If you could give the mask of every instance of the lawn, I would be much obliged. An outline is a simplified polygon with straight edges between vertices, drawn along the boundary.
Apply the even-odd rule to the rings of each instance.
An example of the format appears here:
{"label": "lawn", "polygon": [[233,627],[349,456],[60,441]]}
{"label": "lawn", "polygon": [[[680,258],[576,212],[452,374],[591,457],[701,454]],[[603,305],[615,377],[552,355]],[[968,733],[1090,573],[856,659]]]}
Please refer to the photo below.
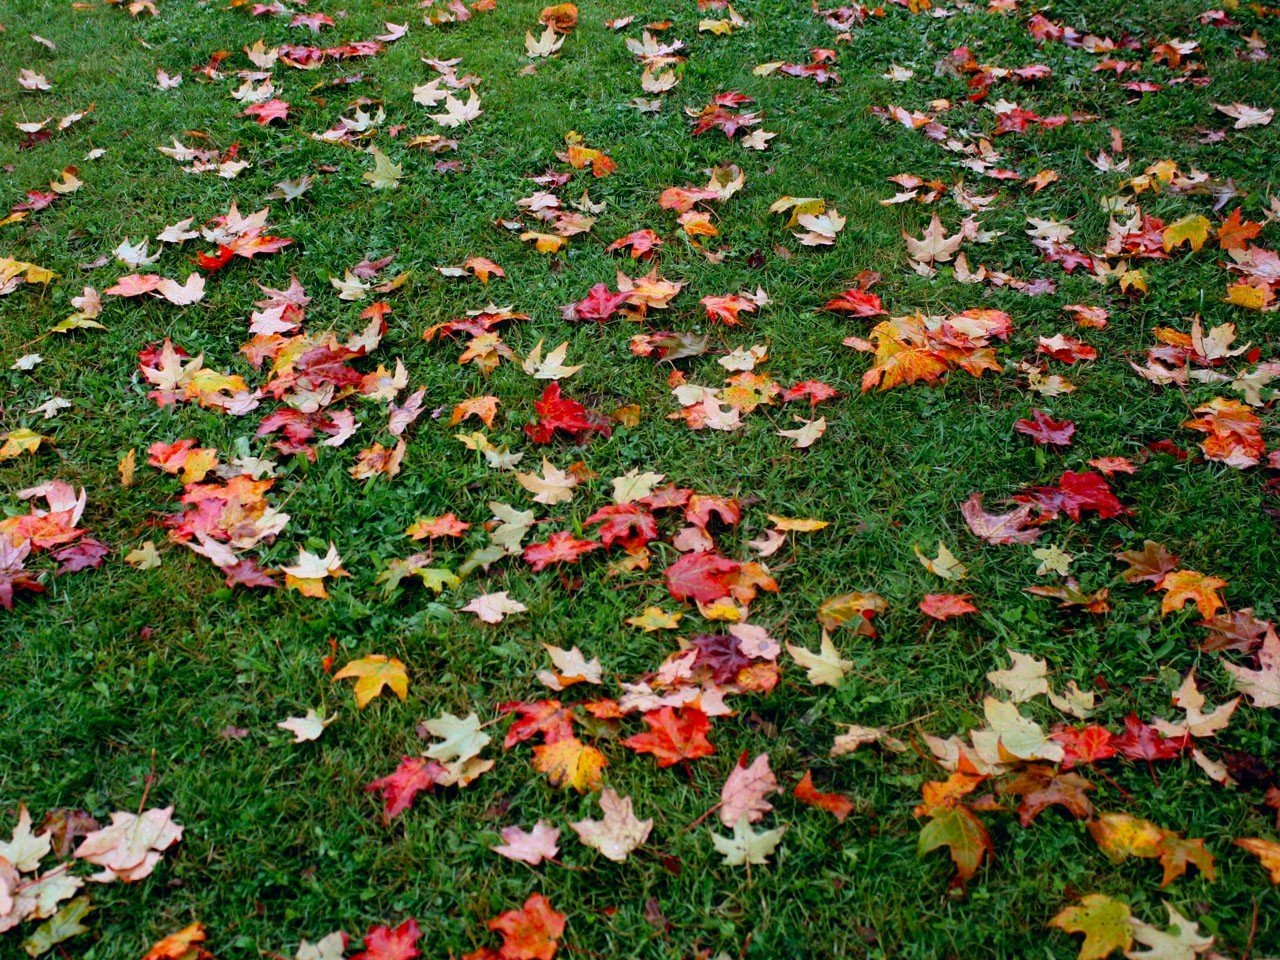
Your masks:
{"label": "lawn", "polygon": [[[382,959],[422,957],[949,957],[1280,956],[1280,576],[1280,386],[1277,9],[1151,0],[831,9],[767,0],[542,5],[516,0],[44,3],[0,2],[0,378],[0,601],[0,956]],[[183,831],[105,830],[112,814],[168,809]],[[639,823],[601,808],[629,797]]]}

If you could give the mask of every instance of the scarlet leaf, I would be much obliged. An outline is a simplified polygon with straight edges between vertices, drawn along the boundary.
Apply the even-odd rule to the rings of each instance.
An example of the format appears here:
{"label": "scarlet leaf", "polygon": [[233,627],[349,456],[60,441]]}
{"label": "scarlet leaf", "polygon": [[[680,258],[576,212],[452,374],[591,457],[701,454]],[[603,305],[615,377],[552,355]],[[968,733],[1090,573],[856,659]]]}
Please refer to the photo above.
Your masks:
{"label": "scarlet leaf", "polygon": [[556,952],[559,939],[565,928],[565,916],[552,908],[549,900],[541,894],[533,894],[525,902],[521,909],[508,911],[488,921],[488,928],[501,934],[504,944],[498,949],[498,956],[506,960],[551,960]]}
{"label": "scarlet leaf", "polygon": [[666,582],[672,597],[679,601],[693,600],[699,603],[709,603],[729,595],[732,578],[738,573],[741,565],[712,551],[684,554],[666,570]]}
{"label": "scarlet leaf", "polygon": [[667,706],[643,715],[643,720],[650,729],[646,732],[634,735],[622,741],[622,745],[641,753],[648,753],[656,756],[659,767],[667,767],[681,761],[695,759],[713,754],[715,749],[705,736],[709,729],[709,721],[705,713],[694,707],[685,707],[678,712]]}
{"label": "scarlet leaf", "polygon": [[1132,760],[1152,761],[1177,758],[1187,747],[1187,738],[1165,738],[1158,733],[1155,728],[1144,723],[1134,714],[1130,713],[1125,720],[1125,732],[1113,739],[1113,746],[1120,755]]}
{"label": "scarlet leaf", "polygon": [[413,960],[421,955],[415,944],[420,936],[420,930],[415,919],[410,918],[394,929],[384,925],[372,927],[364,937],[365,950],[353,956],[350,960]]}
{"label": "scarlet leaf", "polygon": [[847,797],[841,794],[819,792],[813,784],[811,771],[806,770],[804,776],[794,789],[793,796],[802,803],[822,809],[836,817],[841,824],[855,808],[855,804]]}
{"label": "scarlet leaf", "polygon": [[411,807],[417,794],[432,789],[437,781],[439,774],[444,772],[443,767],[434,761],[419,757],[405,756],[398,767],[391,775],[373,781],[365,787],[366,792],[380,792],[384,800],[384,821],[389,821]]}
{"label": "scarlet leaf", "polygon": [[556,563],[575,564],[585,553],[602,548],[602,544],[595,541],[584,540],[576,538],[569,531],[559,531],[551,535],[546,543],[533,543],[524,548],[523,557],[531,566],[534,572],[539,572],[549,565]]}

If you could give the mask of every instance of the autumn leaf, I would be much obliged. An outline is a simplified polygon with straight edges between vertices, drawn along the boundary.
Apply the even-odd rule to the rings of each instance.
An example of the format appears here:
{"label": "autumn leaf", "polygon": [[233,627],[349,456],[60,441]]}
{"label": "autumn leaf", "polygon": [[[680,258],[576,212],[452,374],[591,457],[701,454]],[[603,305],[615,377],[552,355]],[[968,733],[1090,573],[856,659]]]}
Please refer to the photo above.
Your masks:
{"label": "autumn leaf", "polygon": [[489,848],[505,858],[537,866],[545,859],[554,859],[559,851],[557,842],[561,831],[543,820],[539,820],[529,832],[515,826],[505,827],[500,832],[503,843]]}
{"label": "autumn leaf", "polygon": [[695,707],[684,707],[678,712],[669,706],[643,714],[643,719],[649,730],[621,741],[622,745],[640,753],[648,753],[655,756],[660,768],[714,754],[714,747],[705,737],[710,728],[707,715]]}
{"label": "autumn leaf", "polygon": [[599,821],[586,819],[569,824],[584,844],[597,850],[608,859],[615,862],[624,862],[630,853],[646,841],[653,826],[654,820],[640,820],[634,815],[631,797],[621,797],[607,786],[600,795],[599,801],[604,817]]}
{"label": "autumn leaf", "polygon": [[768,858],[774,853],[786,831],[786,827],[757,832],[752,829],[744,815],[734,824],[732,836],[727,838],[713,832],[711,835],[714,848],[723,856],[725,865],[731,866],[746,865],[764,865],[768,863]]}
{"label": "autumn leaf", "polygon": [[445,771],[437,762],[405,756],[395,771],[387,776],[373,781],[365,787],[366,792],[379,792],[384,801],[383,821],[388,822],[411,807],[418,793],[431,790]]}
{"label": "autumn leaf", "polygon": [[1155,588],[1165,593],[1161,606],[1162,615],[1182,609],[1188,602],[1194,602],[1204,619],[1210,619],[1225,605],[1218,591],[1228,585],[1227,581],[1192,570],[1175,570],[1164,575]]}
{"label": "autumn leaf", "polygon": [[918,855],[922,857],[928,853],[941,847],[947,847],[961,882],[966,882],[973,877],[984,858],[992,855],[993,845],[984,825],[963,803],[938,809],[921,831],[917,845]]}
{"label": "autumn leaf", "polygon": [[1133,940],[1129,906],[1123,902],[1102,894],[1090,894],[1081,898],[1079,904],[1065,908],[1049,922],[1049,926],[1056,927],[1068,933],[1081,933],[1085,936],[1076,960],[1100,960],[1118,951],[1124,954],[1131,947]]}
{"label": "autumn leaf", "polygon": [[200,945],[206,940],[206,931],[203,923],[195,922],[179,931],[165,937],[153,945],[141,960],[212,960],[212,955]]}
{"label": "autumn leaf", "polygon": [[602,782],[602,771],[607,762],[603,754],[596,748],[583,743],[575,737],[571,736],[534,747],[534,768],[546,775],[552,786],[570,788],[582,793],[599,790]]}
{"label": "autumn leaf", "polygon": [[364,937],[364,950],[354,955],[350,960],[414,960],[422,954],[417,948],[417,942],[421,934],[416,919],[410,918],[394,928],[383,925],[371,927]]}
{"label": "autumn leaf", "polygon": [[786,648],[798,665],[807,671],[808,678],[811,683],[821,686],[839,686],[844,677],[853,666],[852,662],[842,658],[831,639],[829,634],[824,630],[821,637],[820,646],[817,654],[797,645],[787,644]]}
{"label": "autumn leaf", "polygon": [[387,687],[403,701],[408,696],[408,678],[405,665],[398,659],[379,654],[373,654],[350,662],[334,675],[334,680],[356,678],[355,691],[357,707],[361,710]]}
{"label": "autumn leaf", "polygon": [[1280,843],[1259,838],[1241,838],[1234,841],[1236,845],[1258,857],[1263,868],[1268,872],[1272,883],[1280,886]]}
{"label": "autumn leaf", "polygon": [[832,814],[841,824],[856,807],[853,801],[841,794],[818,791],[812,782],[812,772],[807,769],[803,777],[793,790],[793,796],[799,801]]}
{"label": "autumn leaf", "polygon": [[556,952],[559,939],[565,931],[565,916],[552,908],[549,900],[541,894],[534,894],[528,898],[520,909],[508,911],[488,921],[488,928],[499,933],[504,941],[497,955],[504,960],[552,960]]}
{"label": "autumn leaf", "polygon": [[762,753],[748,766],[745,761],[745,754],[740,758],[722,787],[719,815],[724,826],[731,827],[742,817],[753,823],[762,819],[774,807],[764,798],[769,794],[778,790],[778,784],[770,767],[768,753]]}

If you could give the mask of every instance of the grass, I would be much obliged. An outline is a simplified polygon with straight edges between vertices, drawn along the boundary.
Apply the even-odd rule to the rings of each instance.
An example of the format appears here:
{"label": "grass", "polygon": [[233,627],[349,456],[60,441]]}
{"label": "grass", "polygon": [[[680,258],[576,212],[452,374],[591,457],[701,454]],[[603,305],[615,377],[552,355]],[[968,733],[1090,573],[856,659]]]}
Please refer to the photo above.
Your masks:
{"label": "grass", "polygon": [[[1274,104],[1275,66],[1235,57],[1253,27],[1276,47],[1276,20],[1233,9],[1240,32],[1198,25],[1199,3],[1062,2],[1049,14],[1085,32],[1199,40],[1212,86],[1173,86],[1135,103],[1081,51],[1031,42],[1023,13],[922,17],[893,6],[839,47],[838,86],[751,71],[835,43],[833,31],[802,4],[744,1],[749,26],[726,38],[697,33],[693,3],[590,3],[561,53],[526,76],[522,41],[541,5],[509,0],[461,25],[427,28],[413,4],[352,0],[320,44],[381,34],[384,21],[410,22],[410,34],[379,57],[304,73],[278,66],[275,80],[293,108],[286,128],[258,128],[227,95],[232,82],[197,83],[191,69],[219,49],[309,40],[286,22],[187,0],[159,0],[159,17],[132,19],[120,8],[9,1],[0,6],[4,193],[15,200],[75,163],[85,187],[0,233],[0,252],[56,270],[57,281],[0,299],[3,367],[32,350],[45,358],[32,373],[4,370],[2,425],[50,433],[55,443],[0,466],[7,513],[26,512],[14,492],[53,477],[89,490],[84,525],[114,549],[103,569],[55,578],[0,617],[0,808],[111,810],[173,804],[187,835],[146,882],[94,889],[93,934],[69,942],[67,956],[127,960],[171,930],[200,919],[219,958],[293,953],[299,939],[418,916],[427,956],[456,956],[493,941],[482,921],[540,891],[568,915],[567,956],[1070,957],[1079,943],[1043,925],[1082,892],[1109,892],[1155,923],[1165,897],[1216,935],[1226,955],[1280,949],[1280,900],[1234,837],[1277,835],[1257,790],[1221,790],[1185,758],[1159,768],[1116,762],[1106,768],[1131,799],[1097,779],[1096,807],[1133,813],[1207,841],[1220,865],[1216,883],[1194,873],[1162,890],[1150,862],[1109,863],[1080,823],[1052,810],[1025,830],[1008,814],[985,814],[997,852],[960,897],[949,893],[946,856],[916,857],[918,787],[940,773],[915,754],[826,756],[838,723],[897,725],[947,736],[979,724],[986,672],[1004,665],[1007,646],[1049,659],[1058,679],[1105,691],[1097,721],[1116,728],[1127,712],[1172,717],[1169,692],[1193,666],[1216,704],[1232,690],[1215,657],[1200,654],[1193,610],[1160,618],[1154,597],[1115,580],[1114,551],[1160,540],[1192,567],[1229,579],[1228,603],[1276,615],[1276,502],[1261,471],[1157,455],[1117,488],[1132,516],[1050,528],[1086,589],[1113,585],[1111,614],[1073,617],[1022,591],[1039,581],[1029,547],[985,546],[967,532],[957,507],[975,489],[993,501],[1099,456],[1133,456],[1158,439],[1195,449],[1182,421],[1221,388],[1156,389],[1132,373],[1156,326],[1231,322],[1272,360],[1277,316],[1220,303],[1227,281],[1216,249],[1146,264],[1151,293],[1136,301],[1042,262],[1021,234],[1027,215],[1072,221],[1084,246],[1101,245],[1107,220],[1098,203],[1124,179],[1089,165],[1119,127],[1135,172],[1162,158],[1235,181],[1254,220],[1275,190],[1279,124],[1201,144],[1194,128],[1225,125],[1210,103]],[[293,519],[264,562],[276,565],[335,541],[351,574],[322,602],[284,591],[229,591],[211,564],[166,541],[158,519],[177,508],[178,482],[146,467],[123,489],[115,465],[126,451],[189,436],[222,451],[267,449],[250,417],[153,404],[137,374],[137,350],[168,335],[216,369],[250,373],[238,352],[259,283],[281,287],[295,274],[313,296],[308,329],[358,330],[361,305],[338,301],[327,281],[361,260],[389,255],[413,278],[395,295],[381,362],[400,356],[433,410],[485,392],[502,398],[491,438],[517,447],[541,385],[506,363],[488,379],[455,363],[459,345],[422,342],[423,328],[496,300],[533,316],[504,334],[516,353],[568,338],[570,361],[587,363],[565,392],[603,410],[638,403],[641,423],[550,457],[562,467],[579,458],[600,477],[569,505],[539,511],[573,529],[606,500],[608,479],[632,468],[660,470],[677,483],[750,500],[744,525],[721,538],[726,555],[743,557],[771,513],[830,520],[827,530],[793,539],[769,564],[782,589],[755,602],[752,618],[790,642],[817,647],[816,606],[839,592],[874,589],[890,601],[877,639],[835,638],[855,667],[840,688],[812,687],[792,664],[778,689],[714,723],[715,757],[665,772],[606,739],[607,782],[657,821],[651,841],[621,866],[591,854],[564,829],[564,867],[527,868],[489,853],[500,826],[595,816],[595,800],[551,788],[517,749],[468,789],[427,797],[387,828],[363,786],[421,747],[414,723],[444,711],[493,717],[499,701],[540,698],[541,641],[599,656],[612,685],[652,669],[675,647],[670,635],[639,633],[622,622],[649,604],[674,608],[657,571],[610,580],[590,557],[575,584],[508,559],[439,598],[411,587],[386,600],[374,580],[389,559],[413,552],[402,531],[418,517],[452,511],[475,525],[465,545],[440,554],[453,567],[481,543],[490,499],[529,506],[523,490],[458,445],[444,419],[418,421],[401,475],[360,485],[346,471],[382,421],[375,404],[360,406],[361,434],[312,463],[282,457],[278,491]],[[931,209],[880,204],[900,171],[954,183],[963,171],[930,141],[870,116],[869,106],[953,99],[952,128],[990,129],[990,118],[932,65],[963,42],[985,63],[1052,65],[1051,83],[993,90],[1043,114],[1081,109],[1103,119],[995,141],[1024,176],[1052,167],[1062,179],[1038,195],[1010,185],[981,223],[1006,234],[969,257],[1022,277],[1053,277],[1058,290],[1043,297],[916,276],[907,265],[901,231],[920,235]],[[795,408],[763,408],[736,433],[693,432],[674,422],[665,369],[626,350],[634,325],[568,325],[556,309],[615,276],[608,241],[644,226],[662,233],[661,273],[689,284],[660,326],[701,330],[700,297],[763,286],[774,301],[741,332],[712,328],[713,353],[681,364],[692,383],[720,383],[715,357],[735,346],[768,342],[768,370],[782,382],[823,379],[845,395],[822,408],[830,428],[808,452],[775,435]],[[107,298],[100,330],[44,337],[85,283],[103,290],[127,269],[80,265],[177,220],[259,210],[276,181],[313,173],[317,182],[300,201],[271,203],[273,231],[296,241],[286,252],[222,270],[197,306]],[[868,327],[819,308],[868,268],[891,313],[1006,309],[1016,326],[999,375],[860,395],[867,358],[840,345]],[[781,795],[769,824],[789,826],[775,864],[749,871],[721,865],[703,828],[692,830],[742,751],[766,751],[790,784],[805,767],[859,805],[845,825]],[[553,263],[497,227],[573,131],[615,159],[618,172],[598,182],[581,173],[563,194],[609,201],[595,229]],[[463,172],[442,175],[406,138],[435,130],[410,90],[434,75],[418,58],[455,58],[482,79],[483,117],[458,134]],[[1033,357],[1037,336],[1069,331],[1062,303],[1106,304],[1112,325],[1086,334],[1100,359],[1065,371],[1079,390],[1051,401],[1028,393],[1012,362]],[[716,209],[725,259],[710,264],[656,204],[662,188],[704,182],[706,167],[731,161],[746,171],[746,188]],[[375,140],[406,172],[399,190],[368,190],[365,154],[313,141],[358,95],[380,101],[402,135]],[[689,48],[682,82],[652,117],[626,106],[641,89],[623,38],[664,17]],[[682,111],[728,89],[755,97],[777,139],[765,154],[748,153],[716,132],[693,139]],[[376,652],[401,657],[411,670],[408,702],[380,699],[362,713],[321,668],[333,640],[339,662]],[[911,554],[942,539],[968,564],[980,616],[934,625],[915,610],[921,594],[945,589]],[[800,249],[766,208],[784,194],[827,197],[849,218],[833,249]],[[191,130],[254,162],[234,181],[189,175],[154,149]],[[1280,748],[1276,713],[1242,707],[1220,745],[1272,759]],[[1011,430],[1035,406],[1079,424],[1067,454],[1044,453]],[[475,594],[506,589],[530,611],[489,628],[457,610]],[[29,151],[11,125],[92,104],[89,118]],[[318,743],[294,745],[274,724],[313,705],[341,716]],[[484,287],[434,272],[476,254],[497,260],[509,275]],[[1207,198],[1142,195],[1143,210],[1170,220],[1210,208]],[[121,556],[148,538],[160,545],[162,567],[135,571]],[[20,65],[46,74],[51,93],[22,93],[13,78]],[[75,404],[48,423],[27,411],[56,394]],[[155,90],[155,68],[185,75],[177,91]],[[168,251],[155,269],[185,277],[185,255]],[[903,87],[879,76],[894,62],[916,70]],[[358,71],[362,84],[311,90],[322,81]],[[616,34],[603,21],[631,13],[636,23]],[[947,199],[935,208],[952,227],[961,214]],[[1028,711],[1045,725],[1061,718],[1039,703]]]}

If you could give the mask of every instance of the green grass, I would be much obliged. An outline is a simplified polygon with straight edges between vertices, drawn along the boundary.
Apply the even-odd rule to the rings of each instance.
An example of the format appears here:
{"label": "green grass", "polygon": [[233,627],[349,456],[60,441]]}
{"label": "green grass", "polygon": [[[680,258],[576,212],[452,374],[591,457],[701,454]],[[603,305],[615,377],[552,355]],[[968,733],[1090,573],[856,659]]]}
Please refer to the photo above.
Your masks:
{"label": "green grass", "polygon": [[[1245,215],[1258,220],[1276,184],[1280,123],[1201,144],[1194,128],[1227,125],[1211,102],[1275,106],[1276,67],[1235,57],[1254,26],[1278,50],[1276,21],[1239,9],[1240,32],[1198,26],[1199,4],[1067,2],[1049,14],[1085,32],[1199,40],[1212,85],[1172,87],[1135,103],[1081,51],[1031,42],[1023,13],[914,17],[896,5],[838,47],[838,86],[751,71],[835,43],[833,31],[801,3],[743,2],[750,25],[727,38],[697,33],[693,3],[588,4],[560,54],[524,76],[523,31],[535,27],[540,4],[509,0],[461,25],[427,28],[413,4],[353,0],[320,45],[381,34],[383,21],[410,22],[410,33],[378,58],[274,75],[292,111],[286,128],[258,128],[227,95],[238,81],[197,83],[190,69],[220,49],[235,51],[224,70],[245,68],[244,45],[310,42],[306,32],[215,3],[159,0],[159,17],[133,20],[120,8],[0,2],[0,165],[13,202],[75,163],[85,186],[22,223],[0,227],[0,253],[50,267],[59,278],[0,300],[4,430],[32,426],[55,442],[0,466],[6,513],[26,512],[15,491],[54,477],[89,490],[84,526],[114,549],[103,569],[55,578],[0,617],[0,808],[111,810],[173,804],[187,835],[146,882],[94,889],[93,932],[66,945],[68,957],[129,960],[162,935],[199,919],[219,958],[292,955],[299,939],[417,916],[427,957],[456,956],[494,941],[482,922],[540,890],[568,915],[567,956],[1068,957],[1079,942],[1043,925],[1082,892],[1106,891],[1157,923],[1166,897],[1214,934],[1227,955],[1280,949],[1280,898],[1234,837],[1278,834],[1258,790],[1221,790],[1185,758],[1158,769],[1113,760],[1105,769],[1133,799],[1096,777],[1095,806],[1137,814],[1206,841],[1219,860],[1216,883],[1194,873],[1161,891],[1152,862],[1109,863],[1081,824],[1052,809],[1025,830],[1011,814],[984,814],[997,850],[961,897],[949,894],[946,856],[915,857],[919,785],[944,774],[915,754],[826,756],[838,723],[896,725],[949,737],[979,724],[986,672],[1004,665],[1006,646],[1048,658],[1057,679],[1105,691],[1097,721],[1117,728],[1126,712],[1174,717],[1168,693],[1192,666],[1215,704],[1232,691],[1215,655],[1201,655],[1193,610],[1160,618],[1156,597],[1115,580],[1114,551],[1158,539],[1194,568],[1229,579],[1228,604],[1277,614],[1276,500],[1264,472],[1156,455],[1116,487],[1131,517],[1050,527],[1086,589],[1112,585],[1113,612],[1090,619],[1022,592],[1038,582],[1030,547],[988,547],[970,536],[957,508],[976,489],[992,502],[1099,456],[1133,455],[1162,438],[1194,450],[1189,411],[1226,388],[1157,389],[1131,372],[1159,326],[1230,323],[1274,360],[1277,317],[1221,303],[1228,278],[1216,247],[1146,264],[1151,293],[1136,301],[1040,261],[1022,233],[1027,215],[1072,221],[1081,247],[1100,247],[1107,224],[1098,200],[1119,193],[1124,174],[1099,174],[1088,162],[1119,127],[1135,173],[1162,158],[1236,182]],[[361,305],[339,302],[327,279],[362,260],[391,254],[412,279],[396,294],[380,362],[400,356],[433,410],[486,392],[502,399],[491,437],[540,458],[520,432],[543,385],[506,363],[488,379],[456,362],[460,343],[423,343],[422,329],[495,300],[532,315],[503,334],[521,356],[541,337],[587,365],[564,389],[602,411],[638,403],[641,424],[548,456],[562,467],[580,458],[599,475],[570,504],[538,511],[572,530],[607,500],[609,479],[633,468],[658,470],[683,486],[751,499],[743,525],[721,538],[725,554],[742,558],[771,513],[830,520],[827,530],[795,538],[768,562],[782,589],[755,601],[751,618],[790,642],[817,647],[816,606],[846,590],[876,590],[890,602],[877,639],[835,638],[855,667],[840,688],[811,687],[791,662],[772,695],[734,700],[739,713],[713,723],[716,756],[667,771],[603,738],[608,783],[657,821],[649,843],[621,866],[579,846],[566,824],[598,811],[594,799],[552,789],[519,747],[470,788],[427,796],[387,828],[363,786],[421,747],[416,721],[541,696],[542,641],[601,657],[610,695],[675,649],[670,634],[642,634],[622,622],[651,603],[675,609],[660,579],[668,547],[649,572],[608,579],[598,556],[575,569],[580,585],[507,559],[438,598],[410,585],[388,600],[373,581],[388,560],[414,552],[402,531],[418,517],[452,511],[475,525],[463,546],[437,551],[447,567],[481,544],[490,499],[530,506],[525,492],[457,444],[445,418],[417,422],[401,475],[360,485],[346,471],[385,421],[378,404],[357,404],[361,433],[314,464],[282,458],[275,496],[293,517],[264,564],[336,542],[350,573],[323,602],[286,591],[228,591],[212,565],[166,540],[158,519],[178,508],[179,482],[141,464],[133,487],[120,487],[115,464],[126,451],[190,436],[221,451],[270,449],[251,435],[271,404],[245,418],[152,403],[137,373],[137,350],[168,335],[213,368],[252,375],[238,351],[258,287],[299,279],[314,297],[307,329],[358,330]],[[1052,82],[992,90],[1044,115],[1077,109],[1101,120],[997,139],[1006,167],[1058,170],[1062,180],[1039,194],[1008,185],[981,223],[1005,235],[968,256],[1019,277],[1053,277],[1057,292],[1036,297],[912,273],[900,232],[921,233],[930,208],[880,205],[900,171],[955,183],[964,172],[932,142],[870,116],[869,107],[951,98],[953,130],[991,130],[990,115],[932,65],[963,42],[986,64],[1050,63]],[[774,301],[741,330],[712,329],[713,353],[679,364],[692,383],[720,383],[716,355],[766,341],[778,381],[824,380],[845,396],[822,407],[830,429],[808,452],[777,436],[796,407],[762,408],[736,433],[693,432],[674,421],[665,367],[629,354],[630,323],[568,325],[557,310],[631,265],[603,251],[610,240],[646,226],[662,234],[661,274],[689,284],[656,328],[704,329],[699,297],[763,286]],[[79,266],[180,219],[259,210],[276,181],[306,174],[317,182],[300,201],[271,203],[273,232],[296,240],[288,250],[215,273],[203,303],[189,307],[106,297],[102,330],[43,337],[86,283],[104,290],[127,268]],[[892,314],[1003,308],[1016,325],[999,374],[860,395],[867,358],[840,345],[869,326],[819,309],[867,268]],[[820,787],[848,793],[859,807],[845,824],[781,795],[767,824],[789,826],[775,863],[750,871],[722,866],[703,827],[691,831],[742,751],[768,751],[788,787],[810,766]],[[580,172],[561,195],[609,202],[591,237],[575,237],[556,265],[492,224],[529,193],[572,129],[619,164],[603,181]],[[410,90],[435,74],[419,57],[454,58],[482,79],[483,117],[457,134],[463,173],[439,174],[407,138],[435,130]],[[1064,371],[1078,391],[1052,400],[1029,394],[1013,363],[1033,357],[1038,336],[1073,331],[1059,308],[1075,301],[1109,306],[1111,326],[1084,334],[1101,358]],[[746,171],[746,189],[715,209],[725,259],[710,264],[656,204],[664,187],[703,183],[707,167],[732,161]],[[403,134],[374,140],[406,172],[397,191],[368,190],[365,154],[313,141],[358,96],[379,100]],[[655,117],[628,108],[641,74],[623,40],[664,17],[689,49],[682,82]],[[716,132],[692,139],[683,111],[726,89],[751,94],[777,137],[767,153],[745,151]],[[339,663],[374,652],[400,657],[411,669],[409,701],[378,700],[362,713],[321,667],[333,639]],[[915,609],[923,593],[946,590],[911,554],[942,539],[969,565],[979,616],[933,625]],[[850,219],[833,249],[800,248],[766,208],[783,194],[827,197]],[[542,818],[563,828],[561,865],[529,869],[488,852],[502,826]],[[190,176],[154,148],[196,130],[254,162],[237,180]],[[1219,746],[1274,759],[1280,746],[1276,714],[1243,706]],[[1035,406],[1079,424],[1074,447],[1042,454],[1011,428]],[[530,611],[489,628],[456,611],[474,595],[506,589]],[[274,723],[314,705],[341,715],[318,743],[293,745]],[[61,115],[93,102],[89,118],[29,151],[11,123]],[[1171,220],[1210,210],[1209,198],[1142,194],[1144,211]],[[486,287],[433,270],[485,255],[509,273]],[[148,538],[160,545],[162,567],[138,572],[121,557]],[[52,93],[20,92],[14,76],[23,65],[47,75]],[[75,405],[47,423],[28,410],[56,394]],[[192,243],[153,269],[185,278]],[[177,91],[155,90],[155,68],[185,75]],[[356,71],[365,82],[309,92],[318,82]],[[917,71],[906,86],[880,78],[892,62]],[[32,350],[45,361],[28,374],[7,367]],[[18,955],[19,933],[0,936],[0,957]],[[1061,718],[1041,701],[1027,711],[1045,725]],[[670,928],[646,922],[646,902],[656,901]],[[946,199],[933,208],[953,227],[960,208]],[[630,13],[636,23],[616,34],[603,21]],[[702,632],[692,609],[680,633]],[[967,175],[977,193],[1001,186]]]}

